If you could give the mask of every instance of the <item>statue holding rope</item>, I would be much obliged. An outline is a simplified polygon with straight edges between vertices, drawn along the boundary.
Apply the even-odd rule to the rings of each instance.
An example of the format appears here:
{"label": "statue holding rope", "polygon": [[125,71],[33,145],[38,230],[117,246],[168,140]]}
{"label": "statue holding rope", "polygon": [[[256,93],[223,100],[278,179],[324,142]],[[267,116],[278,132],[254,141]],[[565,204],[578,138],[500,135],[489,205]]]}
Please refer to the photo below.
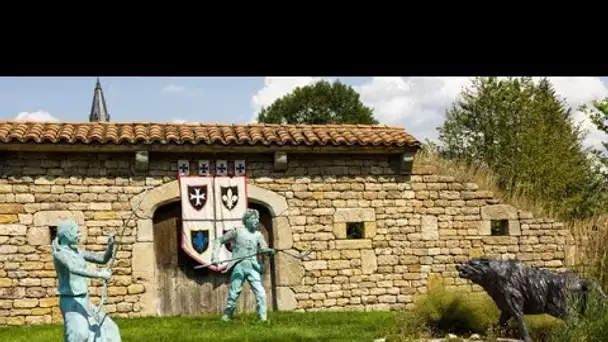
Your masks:
{"label": "statue holding rope", "polygon": [[74,220],[65,220],[58,223],[57,228],[57,236],[52,243],[53,260],[57,274],[57,286],[59,298],[59,305],[64,321],[64,341],[69,342],[120,342],[121,338],[118,327],[113,320],[101,311],[96,311],[89,301],[88,284],[88,278],[96,278],[108,281],[111,276],[111,270],[107,268],[100,271],[87,270],[87,262],[102,264],[108,263],[114,254],[114,237],[110,234],[105,254],[99,255],[74,246],[79,243],[81,235],[80,228]]}

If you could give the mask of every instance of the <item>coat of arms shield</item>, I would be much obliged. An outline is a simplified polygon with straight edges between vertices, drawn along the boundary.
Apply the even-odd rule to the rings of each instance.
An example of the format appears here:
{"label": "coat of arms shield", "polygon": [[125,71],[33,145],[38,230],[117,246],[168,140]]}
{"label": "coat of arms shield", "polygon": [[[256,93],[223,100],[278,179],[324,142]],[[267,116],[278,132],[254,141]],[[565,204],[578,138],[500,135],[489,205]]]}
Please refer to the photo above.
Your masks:
{"label": "coat of arms shield", "polygon": [[197,186],[193,186],[187,185],[188,196],[188,200],[191,205],[195,210],[200,211],[205,205],[207,201],[208,189],[207,185]]}
{"label": "coat of arms shield", "polygon": [[231,186],[223,187],[225,186],[220,186],[220,190],[221,198],[222,203],[226,209],[231,210],[236,206],[239,200],[238,186]]}
{"label": "coat of arms shield", "polygon": [[191,243],[194,250],[200,254],[203,254],[209,247],[209,231],[205,229],[205,230],[200,229],[198,230],[191,230]]}

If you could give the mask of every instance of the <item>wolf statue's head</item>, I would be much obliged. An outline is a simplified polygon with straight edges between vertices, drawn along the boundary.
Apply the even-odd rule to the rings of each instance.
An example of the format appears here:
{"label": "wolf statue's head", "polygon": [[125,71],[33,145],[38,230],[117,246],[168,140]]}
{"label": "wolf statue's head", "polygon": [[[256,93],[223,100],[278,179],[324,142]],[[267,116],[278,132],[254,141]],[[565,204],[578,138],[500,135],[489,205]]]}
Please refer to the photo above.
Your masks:
{"label": "wolf statue's head", "polygon": [[478,285],[482,286],[488,282],[496,275],[496,271],[493,266],[491,259],[485,258],[474,258],[465,263],[456,266],[460,278],[467,279]]}

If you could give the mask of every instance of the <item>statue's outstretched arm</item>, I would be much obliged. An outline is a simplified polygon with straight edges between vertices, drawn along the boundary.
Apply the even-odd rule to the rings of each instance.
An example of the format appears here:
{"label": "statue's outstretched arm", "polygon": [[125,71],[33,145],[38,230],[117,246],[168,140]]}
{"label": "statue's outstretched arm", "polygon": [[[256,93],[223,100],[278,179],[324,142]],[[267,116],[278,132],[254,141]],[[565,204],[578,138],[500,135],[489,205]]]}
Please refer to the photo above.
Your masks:
{"label": "statue's outstretched arm", "polygon": [[62,251],[55,251],[55,258],[68,269],[70,273],[76,274],[84,277],[91,278],[102,278],[101,273],[97,271],[90,271],[85,268],[81,268],[77,266],[73,258],[67,255]]}
{"label": "statue's outstretched arm", "polygon": [[221,245],[222,245],[236,238],[236,229],[231,229],[226,233],[221,236],[215,241],[212,253],[212,259],[211,257],[212,263],[218,259],[219,253]]}
{"label": "statue's outstretched arm", "polygon": [[90,251],[81,250],[81,252],[86,261],[89,262],[99,264],[106,264],[111,258],[113,253],[114,245],[114,240],[113,236],[108,237],[108,242],[109,242],[103,255],[96,253],[88,252]]}
{"label": "statue's outstretched arm", "polygon": [[87,251],[81,251],[82,254],[84,258],[87,262],[90,262],[98,264],[106,264],[110,259],[112,255],[112,250],[108,248],[103,255],[97,254],[99,253],[94,253]]}

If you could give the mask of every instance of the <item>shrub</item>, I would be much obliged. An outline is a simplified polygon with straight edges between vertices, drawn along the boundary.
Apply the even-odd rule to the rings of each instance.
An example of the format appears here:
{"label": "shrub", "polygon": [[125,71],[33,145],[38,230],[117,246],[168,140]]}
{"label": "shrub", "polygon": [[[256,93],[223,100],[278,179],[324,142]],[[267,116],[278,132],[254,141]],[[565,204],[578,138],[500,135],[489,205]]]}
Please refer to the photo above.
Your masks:
{"label": "shrub", "polygon": [[[412,341],[417,338],[430,337],[443,337],[450,333],[467,337],[473,334],[485,335],[489,341],[505,334],[510,337],[519,337],[515,321],[511,320],[506,332],[500,332],[496,331],[498,319],[500,312],[491,298],[484,292],[465,293],[449,291],[440,279],[434,279],[429,282],[427,294],[416,299],[414,309],[408,312],[404,312],[398,321],[399,325],[386,341],[391,342],[398,342]],[[549,342],[556,324],[559,320],[547,315],[538,315],[525,317],[530,333],[535,341]]]}
{"label": "shrub", "polygon": [[473,293],[465,295],[459,293],[448,291],[441,280],[430,280],[428,288],[428,294],[419,298],[416,302],[416,314],[424,320],[424,324],[435,334],[444,335],[448,333],[453,333],[459,335],[463,335],[475,333],[481,334],[485,333],[498,318],[498,311],[491,299],[484,293]]}
{"label": "shrub", "polygon": [[387,341],[408,341],[413,338],[431,337],[442,337],[450,333],[460,335],[483,334],[498,320],[498,311],[491,299],[484,293],[474,293],[465,295],[447,290],[441,279],[433,279],[429,281],[427,294],[418,297],[413,310],[403,313],[396,330]]}

